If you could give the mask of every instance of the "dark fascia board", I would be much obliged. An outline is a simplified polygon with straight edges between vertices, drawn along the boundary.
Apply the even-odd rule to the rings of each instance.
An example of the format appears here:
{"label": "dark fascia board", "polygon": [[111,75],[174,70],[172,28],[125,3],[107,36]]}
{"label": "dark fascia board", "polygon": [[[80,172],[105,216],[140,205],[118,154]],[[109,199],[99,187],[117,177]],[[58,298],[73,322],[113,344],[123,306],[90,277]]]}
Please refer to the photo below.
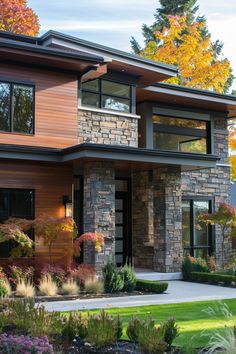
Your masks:
{"label": "dark fascia board", "polygon": [[45,148],[29,146],[5,145],[0,145],[0,158],[4,158],[51,162],[70,162],[77,159],[90,158],[107,159],[117,161],[126,161],[144,163],[183,165],[187,166],[210,167],[214,167],[219,158],[214,155],[188,154],[168,151],[160,151],[148,149],[122,146],[108,145],[88,143],[85,143],[62,149],[49,148]]}
{"label": "dark fascia board", "polygon": [[38,44],[39,38],[40,37],[34,37],[20,34],[12,33],[14,32],[4,31],[0,30],[0,38],[4,38],[17,41],[30,43],[34,44]]}
{"label": "dark fascia board", "polygon": [[137,55],[129,53],[92,42],[84,40],[68,35],[61,33],[56,31],[50,30],[40,37],[39,41],[42,43],[48,39],[51,38],[57,38],[71,43],[78,44],[85,47],[95,49],[99,51],[101,51],[108,54],[113,54],[119,57],[134,60],[132,61],[150,65],[151,66],[157,68],[169,70],[172,76],[177,74],[178,73],[178,69],[176,66],[170,65],[160,62],[155,61],[150,59],[143,58]]}
{"label": "dark fascia board", "polygon": [[90,62],[96,64],[102,63],[104,62],[104,58],[103,57],[90,54],[76,53],[68,52],[58,49],[53,49],[49,47],[45,47],[30,43],[15,41],[11,39],[2,39],[0,36],[0,47],[7,48],[18,49],[24,51],[32,52],[42,54],[50,55],[50,56],[66,58],[73,59],[78,59],[86,62]]}
{"label": "dark fascia board", "polygon": [[223,94],[214,92],[207,90],[191,88],[186,87],[182,86],[164,83],[157,83],[155,84],[150,86],[145,89],[148,89],[150,92],[152,87],[156,88],[165,89],[175,92],[177,91],[180,92],[192,94],[197,94],[197,95],[206,97],[206,96],[220,100],[220,99],[225,100],[229,100],[235,103],[236,106],[236,96],[231,95],[227,94]]}

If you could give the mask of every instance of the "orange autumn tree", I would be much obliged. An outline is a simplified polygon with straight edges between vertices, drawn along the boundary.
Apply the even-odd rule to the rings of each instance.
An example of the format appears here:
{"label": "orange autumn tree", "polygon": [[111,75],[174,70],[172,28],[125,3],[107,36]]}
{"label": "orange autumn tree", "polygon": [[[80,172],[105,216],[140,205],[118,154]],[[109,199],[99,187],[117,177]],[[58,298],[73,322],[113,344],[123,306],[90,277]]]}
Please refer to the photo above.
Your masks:
{"label": "orange autumn tree", "polygon": [[0,0],[0,30],[13,32],[18,34],[22,34],[32,36],[37,36],[39,32],[39,27],[40,29],[38,17],[34,11],[29,7],[27,5],[27,0]]}
{"label": "orange autumn tree", "polygon": [[229,148],[230,154],[229,159],[231,166],[231,179],[232,181],[236,181],[236,123],[235,121],[231,121],[230,123],[229,121]]}
{"label": "orange autumn tree", "polygon": [[226,83],[231,74],[229,61],[226,59],[216,59],[210,36],[203,36],[203,32],[206,25],[205,21],[188,24],[185,16],[168,16],[169,26],[160,31],[155,33],[156,39],[149,42],[140,54],[144,57],[169,64],[178,66],[179,70],[179,75],[166,81],[168,83],[187,86],[191,88],[208,89],[220,92],[224,92]]}

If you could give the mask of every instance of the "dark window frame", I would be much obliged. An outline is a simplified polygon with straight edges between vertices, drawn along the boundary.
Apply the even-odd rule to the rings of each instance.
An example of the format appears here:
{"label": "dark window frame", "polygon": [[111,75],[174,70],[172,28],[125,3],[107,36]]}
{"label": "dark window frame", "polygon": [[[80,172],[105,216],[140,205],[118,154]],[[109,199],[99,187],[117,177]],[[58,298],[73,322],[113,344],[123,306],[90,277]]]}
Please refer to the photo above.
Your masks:
{"label": "dark window frame", "polygon": [[[15,81],[9,81],[4,79],[0,79],[0,84],[6,84],[10,85],[10,102],[9,113],[10,125],[10,129],[8,130],[0,130],[0,133],[4,133],[17,134],[30,136],[35,135],[35,85],[33,84],[23,82]],[[32,88],[33,92],[32,99],[33,97],[32,108],[32,133],[28,133],[24,132],[14,131],[14,123],[13,104],[13,91],[14,85],[23,86]]]}
{"label": "dark window frame", "polygon": [[[98,91],[93,90],[83,89],[83,83],[81,83],[80,91],[81,97],[81,106],[92,108],[103,109],[109,111],[119,112],[128,114],[132,114],[133,112],[133,92],[132,94],[133,89],[133,85],[122,82],[106,79],[99,78],[93,80],[98,80]],[[112,94],[106,94],[102,92],[102,81],[112,82],[111,83],[124,85],[128,87],[129,87],[129,98]],[[119,99],[124,99],[129,101],[129,110],[128,112],[109,108],[102,107],[102,98],[103,96],[107,96]],[[95,106],[82,104],[83,97],[82,97],[84,92],[86,93],[97,94],[99,99],[99,106],[97,107]]]}
{"label": "dark window frame", "polygon": [[[198,138],[205,138],[206,140],[206,153],[202,153],[202,155],[205,155],[212,154],[211,130],[212,129],[211,125],[211,121],[200,119],[195,118],[174,116],[174,114],[163,114],[153,113],[152,116],[152,124],[153,128],[152,130],[153,138],[152,136],[153,142],[153,149],[158,150],[167,150],[165,149],[158,149],[154,147],[154,133],[156,132],[163,133],[171,135],[175,135],[192,136]],[[180,119],[188,121],[201,121],[205,123],[206,125],[206,129],[191,128],[175,125],[161,124],[155,123],[153,120],[153,116],[155,115],[168,118],[177,119],[175,120]],[[181,153],[188,154],[198,154],[200,153],[188,152],[183,152]],[[176,152],[182,152],[177,150],[176,150]]]}
{"label": "dark window frame", "polygon": [[200,201],[209,202],[209,211],[207,212],[211,213],[214,212],[214,199],[213,197],[203,196],[183,196],[181,201],[189,201],[190,203],[190,246],[188,247],[184,247],[184,251],[189,251],[190,256],[194,256],[194,250],[201,249],[207,249],[208,251],[208,256],[211,256],[214,252],[215,243],[214,242],[214,227],[209,225],[207,226],[209,235],[208,240],[208,245],[206,246],[195,246],[194,243],[194,219],[193,215],[194,211],[194,202]]}
{"label": "dark window frame", "polygon": [[[31,215],[23,216],[18,217],[27,219],[32,220],[35,218],[35,189],[21,188],[0,188],[0,191],[8,193],[8,218],[13,217],[12,215],[11,217],[12,201],[12,196],[11,192],[18,191],[24,191],[31,192],[32,194],[32,204]],[[12,250],[13,246],[11,243],[11,241],[6,241],[7,244],[8,242],[8,255],[4,256],[4,257],[0,255],[0,259],[5,259],[9,258],[11,250]],[[32,230],[31,232],[32,240],[34,240],[34,231]],[[14,218],[19,218],[16,216],[14,216]],[[1,244],[5,244],[5,241],[4,243]]]}

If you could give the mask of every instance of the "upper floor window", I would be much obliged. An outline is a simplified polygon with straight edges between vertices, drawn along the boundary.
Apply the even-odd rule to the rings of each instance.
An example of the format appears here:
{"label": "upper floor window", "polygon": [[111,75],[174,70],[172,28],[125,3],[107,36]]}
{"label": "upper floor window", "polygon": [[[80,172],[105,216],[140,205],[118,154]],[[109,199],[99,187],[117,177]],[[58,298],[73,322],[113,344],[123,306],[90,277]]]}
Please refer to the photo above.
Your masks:
{"label": "upper floor window", "polygon": [[82,106],[94,107],[113,110],[131,113],[131,86],[106,80],[100,79],[95,79],[82,84]]}
{"label": "upper floor window", "polygon": [[206,154],[209,153],[208,148],[207,134],[208,122],[200,120],[196,120],[180,118],[158,115],[153,115],[153,140],[154,148],[158,149],[167,150],[190,153]]}
{"label": "upper floor window", "polygon": [[33,134],[34,126],[34,87],[28,85],[3,82],[0,81],[0,131],[9,132],[23,133],[28,134]]}

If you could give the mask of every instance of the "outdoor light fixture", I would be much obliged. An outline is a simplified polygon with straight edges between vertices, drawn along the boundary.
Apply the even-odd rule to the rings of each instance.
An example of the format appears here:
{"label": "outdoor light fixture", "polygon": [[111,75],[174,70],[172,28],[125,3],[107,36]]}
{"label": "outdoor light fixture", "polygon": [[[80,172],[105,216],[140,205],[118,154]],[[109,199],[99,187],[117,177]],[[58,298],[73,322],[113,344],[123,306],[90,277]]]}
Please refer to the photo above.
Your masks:
{"label": "outdoor light fixture", "polygon": [[70,197],[68,196],[63,196],[63,203],[65,207],[65,217],[72,217],[72,201]]}

